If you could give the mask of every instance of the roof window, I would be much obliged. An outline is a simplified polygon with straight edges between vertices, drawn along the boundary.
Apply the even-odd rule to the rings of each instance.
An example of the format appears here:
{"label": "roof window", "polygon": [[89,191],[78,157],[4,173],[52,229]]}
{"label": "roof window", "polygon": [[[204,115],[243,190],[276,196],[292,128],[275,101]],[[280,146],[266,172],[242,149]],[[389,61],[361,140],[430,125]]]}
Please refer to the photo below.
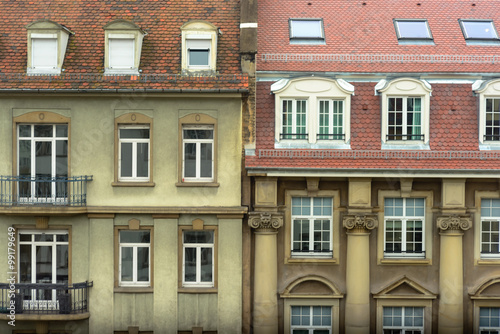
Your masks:
{"label": "roof window", "polygon": [[494,26],[493,21],[489,20],[459,20],[460,25],[464,36],[466,40],[499,40],[498,35]]}
{"label": "roof window", "polygon": [[325,38],[324,36],[323,21],[322,19],[290,19],[289,22],[290,36],[290,40],[291,44],[324,44]]}
{"label": "roof window", "polygon": [[399,40],[433,40],[431,33],[427,20],[419,20],[411,19],[413,20],[405,19],[395,19],[394,23],[398,39]]}

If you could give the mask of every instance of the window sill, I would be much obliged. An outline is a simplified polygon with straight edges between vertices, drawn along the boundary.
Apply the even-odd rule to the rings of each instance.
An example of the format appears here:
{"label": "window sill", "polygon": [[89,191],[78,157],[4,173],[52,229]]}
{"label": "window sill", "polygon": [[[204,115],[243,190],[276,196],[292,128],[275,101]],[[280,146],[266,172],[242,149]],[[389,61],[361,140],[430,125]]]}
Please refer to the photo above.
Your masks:
{"label": "window sill", "polygon": [[424,144],[423,142],[407,141],[391,141],[390,143],[384,142],[386,143],[382,143],[381,148],[383,150],[430,150],[430,145],[428,144]]}
{"label": "window sill", "polygon": [[280,142],[275,142],[274,148],[277,149],[351,149],[350,144],[343,141],[336,141],[332,140],[330,141],[326,140],[314,143],[308,143],[307,140],[299,139],[295,140],[283,140]]}
{"label": "window sill", "polygon": [[113,182],[110,184],[114,187],[154,187],[156,183],[152,182],[133,182],[119,181],[117,182]]}
{"label": "window sill", "polygon": [[477,265],[500,265],[500,258],[482,258],[477,260]]}
{"label": "window sill", "polygon": [[200,288],[194,287],[182,287],[178,288],[178,293],[195,294],[211,294],[218,293],[218,292],[217,288],[213,288],[198,287]]}
{"label": "window sill", "polygon": [[219,183],[215,182],[177,182],[175,185],[178,187],[219,187],[220,185]]}
{"label": "window sill", "polygon": [[128,69],[124,70],[112,69],[106,69],[104,73],[105,76],[111,76],[124,75],[122,76],[132,75],[136,76],[140,75],[139,71],[136,69]]}
{"label": "window sill", "polygon": [[54,76],[61,75],[61,69],[59,68],[55,69],[27,69],[27,75],[34,75],[32,76],[41,75],[49,75]]}
{"label": "window sill", "polygon": [[432,263],[433,262],[429,259],[415,258],[393,258],[387,259],[389,258],[379,259],[379,264],[386,265],[431,265]]}
{"label": "window sill", "polygon": [[153,287],[138,287],[130,286],[124,287],[126,286],[121,286],[119,287],[115,287],[113,292],[116,293],[153,293],[154,291]]}
{"label": "window sill", "polygon": [[300,258],[295,257],[291,258],[285,258],[285,264],[304,264],[308,263],[315,264],[326,264],[324,265],[331,264],[338,264],[338,260],[335,258],[330,258],[310,257],[302,257]]}
{"label": "window sill", "polygon": [[489,142],[487,143],[480,143],[479,146],[479,150],[485,150],[483,151],[492,150],[500,150],[500,142]]}

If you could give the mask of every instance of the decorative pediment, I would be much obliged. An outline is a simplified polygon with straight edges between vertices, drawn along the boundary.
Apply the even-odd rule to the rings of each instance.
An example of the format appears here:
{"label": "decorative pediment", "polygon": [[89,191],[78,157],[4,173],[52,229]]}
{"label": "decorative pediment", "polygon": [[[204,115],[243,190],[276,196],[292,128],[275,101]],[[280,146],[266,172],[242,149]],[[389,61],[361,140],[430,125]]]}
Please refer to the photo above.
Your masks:
{"label": "decorative pediment", "polygon": [[280,295],[282,299],[283,298],[343,298],[343,295],[337,287],[333,283],[326,279],[322,277],[318,276],[309,276],[307,277],[303,277],[296,280],[289,284]]}
{"label": "decorative pediment", "polygon": [[399,299],[436,299],[437,295],[426,289],[419,284],[405,276],[387,286],[377,293],[374,294],[374,298]]}
{"label": "decorative pediment", "polygon": [[470,294],[472,300],[473,299],[500,299],[500,278],[495,278],[489,280],[485,282],[477,288],[474,292]]}

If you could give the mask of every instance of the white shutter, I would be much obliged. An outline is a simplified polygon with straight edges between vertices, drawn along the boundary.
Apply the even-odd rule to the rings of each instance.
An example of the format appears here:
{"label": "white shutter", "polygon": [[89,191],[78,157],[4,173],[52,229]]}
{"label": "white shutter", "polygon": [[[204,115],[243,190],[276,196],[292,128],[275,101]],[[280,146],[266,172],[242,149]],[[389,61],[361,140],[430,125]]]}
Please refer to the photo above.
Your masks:
{"label": "white shutter", "polygon": [[32,38],[32,68],[57,68],[57,38]]}
{"label": "white shutter", "polygon": [[109,67],[112,69],[129,69],[134,67],[134,39],[121,39],[109,38]]}

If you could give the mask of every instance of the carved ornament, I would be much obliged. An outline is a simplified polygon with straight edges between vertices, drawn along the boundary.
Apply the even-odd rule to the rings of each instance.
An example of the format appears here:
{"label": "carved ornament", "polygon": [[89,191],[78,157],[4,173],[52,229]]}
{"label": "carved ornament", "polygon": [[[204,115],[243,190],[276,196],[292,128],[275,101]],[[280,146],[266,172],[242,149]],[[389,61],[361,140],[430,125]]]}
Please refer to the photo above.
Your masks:
{"label": "carved ornament", "polygon": [[262,212],[253,212],[249,214],[249,226],[256,229],[261,230],[275,231],[280,228],[283,224],[283,219],[282,215],[278,213]]}
{"label": "carved ornament", "polygon": [[346,215],[343,219],[343,225],[346,229],[351,230],[372,230],[378,226],[378,218],[374,215]]}
{"label": "carved ornament", "polygon": [[448,215],[450,216],[443,216],[437,218],[437,226],[440,230],[445,231],[465,231],[471,228],[472,224],[472,220],[470,216]]}

